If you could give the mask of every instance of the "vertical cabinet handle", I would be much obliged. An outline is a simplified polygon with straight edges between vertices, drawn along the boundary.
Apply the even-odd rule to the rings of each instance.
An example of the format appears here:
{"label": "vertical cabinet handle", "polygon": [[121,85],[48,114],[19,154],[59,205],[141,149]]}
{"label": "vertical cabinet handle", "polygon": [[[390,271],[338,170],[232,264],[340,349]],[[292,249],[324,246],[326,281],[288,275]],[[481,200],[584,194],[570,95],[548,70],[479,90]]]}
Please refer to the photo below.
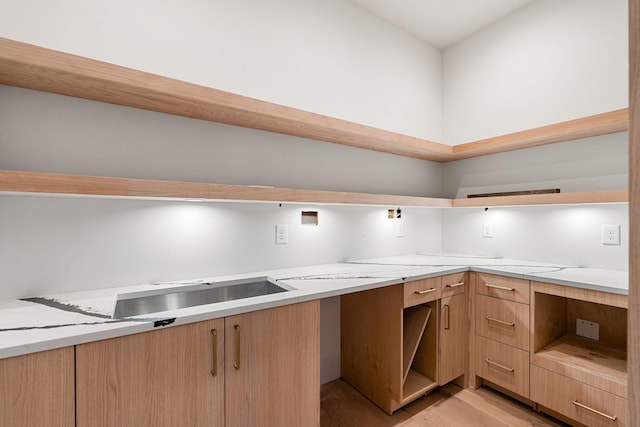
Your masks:
{"label": "vertical cabinet handle", "polygon": [[240,368],[240,326],[238,325],[234,325],[234,328],[236,332],[236,360],[234,364],[234,368],[237,370],[241,369]]}
{"label": "vertical cabinet handle", "polygon": [[213,377],[217,376],[217,357],[218,349],[217,330],[215,329],[211,329],[212,339],[212,349],[213,353],[212,360],[212,368],[211,373]]}
{"label": "vertical cabinet handle", "polygon": [[450,306],[447,304],[444,305],[445,317],[445,322],[444,328],[445,330],[449,330],[450,328]]}

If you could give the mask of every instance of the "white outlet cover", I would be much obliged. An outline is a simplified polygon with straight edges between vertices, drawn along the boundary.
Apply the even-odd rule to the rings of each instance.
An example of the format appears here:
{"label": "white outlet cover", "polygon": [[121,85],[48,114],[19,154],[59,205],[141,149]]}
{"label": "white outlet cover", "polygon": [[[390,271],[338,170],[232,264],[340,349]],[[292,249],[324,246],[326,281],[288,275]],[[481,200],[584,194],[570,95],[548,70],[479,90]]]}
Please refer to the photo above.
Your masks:
{"label": "white outlet cover", "polygon": [[620,225],[612,225],[602,224],[602,231],[601,240],[603,245],[620,245]]}
{"label": "white outlet cover", "polygon": [[288,242],[288,226],[285,224],[276,224],[276,228],[275,243],[278,244],[287,244]]}

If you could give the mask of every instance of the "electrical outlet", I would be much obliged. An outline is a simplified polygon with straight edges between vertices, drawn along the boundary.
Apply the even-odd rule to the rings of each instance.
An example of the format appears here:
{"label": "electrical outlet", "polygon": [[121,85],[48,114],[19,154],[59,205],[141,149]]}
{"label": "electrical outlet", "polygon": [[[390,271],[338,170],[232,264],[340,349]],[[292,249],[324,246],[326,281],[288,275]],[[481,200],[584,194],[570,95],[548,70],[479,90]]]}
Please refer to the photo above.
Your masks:
{"label": "electrical outlet", "polygon": [[489,222],[484,222],[483,225],[482,237],[485,238],[492,238],[493,236],[493,224]]}
{"label": "electrical outlet", "polygon": [[594,322],[581,319],[578,318],[576,321],[576,335],[577,335],[596,340],[599,340],[599,323]]}
{"label": "electrical outlet", "polygon": [[275,243],[278,244],[287,244],[288,242],[288,226],[285,224],[276,224],[276,232]]}
{"label": "electrical outlet", "polygon": [[404,237],[404,231],[403,224],[401,220],[397,220],[396,227],[396,237]]}
{"label": "electrical outlet", "polygon": [[608,225],[602,224],[602,234],[601,239],[603,245],[620,245],[620,225]]}

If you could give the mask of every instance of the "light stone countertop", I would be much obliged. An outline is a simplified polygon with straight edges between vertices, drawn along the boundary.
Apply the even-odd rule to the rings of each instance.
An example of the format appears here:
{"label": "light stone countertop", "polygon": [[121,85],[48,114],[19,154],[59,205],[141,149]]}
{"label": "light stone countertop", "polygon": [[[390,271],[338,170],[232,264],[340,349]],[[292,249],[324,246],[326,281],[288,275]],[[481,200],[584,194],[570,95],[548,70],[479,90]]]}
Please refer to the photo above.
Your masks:
{"label": "light stone countertop", "polygon": [[[628,272],[585,268],[519,260],[457,255],[424,255],[418,254],[266,271],[243,274],[202,278],[162,284],[129,286],[42,296],[41,302],[21,300],[0,300],[0,358],[4,358],[153,330],[155,321],[176,318],[172,325],[179,325],[328,297],[469,270],[620,294],[628,294]],[[192,284],[197,281],[216,282],[262,276],[268,276],[295,290],[287,292],[192,307],[119,320],[111,318],[118,294],[161,289]]]}

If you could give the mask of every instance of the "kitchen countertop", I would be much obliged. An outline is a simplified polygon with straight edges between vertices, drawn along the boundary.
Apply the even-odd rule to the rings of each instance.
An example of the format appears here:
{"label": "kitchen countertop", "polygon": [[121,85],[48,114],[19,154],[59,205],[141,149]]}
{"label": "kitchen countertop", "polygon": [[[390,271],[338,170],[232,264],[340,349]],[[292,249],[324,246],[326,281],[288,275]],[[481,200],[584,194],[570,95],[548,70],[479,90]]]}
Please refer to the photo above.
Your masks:
{"label": "kitchen countertop", "polygon": [[[179,325],[306,301],[324,298],[416,280],[470,270],[620,294],[628,294],[628,272],[558,265],[546,263],[476,256],[444,255],[422,255],[418,254],[293,268],[148,285],[129,286],[43,296],[36,298],[0,301],[0,358],[4,358],[152,330],[156,321],[176,318],[172,325]],[[121,320],[111,318],[118,294],[184,286],[198,282],[216,282],[262,276],[268,276],[295,290],[286,292],[138,316]]]}

